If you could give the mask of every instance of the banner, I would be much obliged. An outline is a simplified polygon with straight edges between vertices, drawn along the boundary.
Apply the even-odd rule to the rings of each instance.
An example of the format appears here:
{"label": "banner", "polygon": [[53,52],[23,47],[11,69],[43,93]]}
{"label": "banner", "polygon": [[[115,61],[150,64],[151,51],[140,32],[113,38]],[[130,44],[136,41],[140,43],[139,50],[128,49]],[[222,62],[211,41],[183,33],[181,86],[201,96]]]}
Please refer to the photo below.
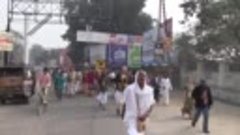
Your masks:
{"label": "banner", "polygon": [[137,68],[141,67],[141,47],[139,46],[129,46],[128,53],[128,66],[132,68]]}
{"label": "banner", "polygon": [[174,37],[173,36],[173,19],[171,18],[169,19],[167,19],[164,23],[164,27],[165,25],[164,29],[165,27],[166,36],[170,38]]}
{"label": "banner", "polygon": [[164,51],[170,51],[172,48],[173,31],[173,19],[171,18],[169,19],[167,19],[164,23],[164,27],[166,36],[163,40],[163,47]]}
{"label": "banner", "polygon": [[135,46],[141,46],[143,42],[143,37],[141,36],[133,36],[129,35],[128,38],[128,44]]}
{"label": "banner", "polygon": [[153,42],[149,41],[150,42],[145,42],[142,46],[142,65],[145,66],[149,66],[153,65],[155,57],[154,52],[155,54],[155,44]]}
{"label": "banner", "polygon": [[59,65],[62,70],[67,72],[71,70],[74,66],[74,64],[73,64],[71,59],[68,55],[68,53],[69,49],[64,49],[60,51],[59,60]]}
{"label": "banner", "polygon": [[125,65],[127,65],[127,57],[128,47],[124,45],[108,45],[107,48],[107,55],[108,63],[109,67],[115,68],[119,68]]}
{"label": "banner", "polygon": [[111,34],[109,38],[109,43],[111,44],[115,44],[118,45],[116,44],[127,45],[128,43],[128,35],[124,34]]}

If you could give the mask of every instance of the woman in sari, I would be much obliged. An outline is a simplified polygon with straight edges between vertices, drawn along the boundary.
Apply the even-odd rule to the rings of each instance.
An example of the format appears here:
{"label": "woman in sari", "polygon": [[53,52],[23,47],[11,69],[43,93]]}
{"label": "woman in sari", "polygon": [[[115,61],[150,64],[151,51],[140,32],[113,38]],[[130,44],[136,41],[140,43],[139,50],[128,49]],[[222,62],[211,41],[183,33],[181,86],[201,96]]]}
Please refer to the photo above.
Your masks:
{"label": "woman in sari", "polygon": [[191,120],[193,108],[193,101],[191,95],[192,92],[194,88],[194,82],[191,77],[188,77],[187,80],[186,84],[184,88],[185,94],[184,102],[183,106],[181,110],[182,115],[183,117],[186,113],[188,115]]}

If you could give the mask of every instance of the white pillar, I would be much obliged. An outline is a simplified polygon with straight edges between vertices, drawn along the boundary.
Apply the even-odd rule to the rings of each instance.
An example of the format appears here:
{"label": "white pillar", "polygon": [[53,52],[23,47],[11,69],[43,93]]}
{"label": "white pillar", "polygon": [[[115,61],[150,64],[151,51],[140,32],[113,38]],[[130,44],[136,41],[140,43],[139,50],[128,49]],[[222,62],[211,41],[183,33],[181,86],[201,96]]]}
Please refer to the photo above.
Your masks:
{"label": "white pillar", "polygon": [[186,77],[188,73],[187,72],[186,67],[187,69],[186,64],[184,61],[181,65],[180,70],[180,80],[181,78],[180,83],[181,87],[184,87],[186,81]]}
{"label": "white pillar", "polygon": [[204,79],[204,65],[203,61],[198,61],[197,64],[197,79],[196,77],[197,80],[196,81],[198,82],[202,79]]}
{"label": "white pillar", "polygon": [[226,62],[221,62],[219,63],[218,76],[218,86],[220,87],[224,86],[224,79],[226,75],[227,69],[228,71],[227,64]]}

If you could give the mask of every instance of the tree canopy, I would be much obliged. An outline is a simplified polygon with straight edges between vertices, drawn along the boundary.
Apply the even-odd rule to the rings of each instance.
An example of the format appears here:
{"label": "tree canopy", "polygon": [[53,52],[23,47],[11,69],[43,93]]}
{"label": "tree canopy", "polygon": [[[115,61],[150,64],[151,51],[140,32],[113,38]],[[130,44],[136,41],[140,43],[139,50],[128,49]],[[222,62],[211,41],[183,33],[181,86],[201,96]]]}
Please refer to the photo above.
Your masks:
{"label": "tree canopy", "polygon": [[240,1],[238,0],[186,0],[181,6],[185,14],[185,17],[183,23],[184,24],[191,22],[191,18],[195,18],[197,20],[190,35],[196,40],[195,48],[197,53],[203,54],[207,54],[212,50],[217,51],[221,51],[225,50],[230,47],[232,48],[239,49],[240,39]]}
{"label": "tree canopy", "polygon": [[35,66],[37,65],[40,66],[38,65],[49,66],[51,65],[48,65],[49,61],[53,60],[57,61],[59,58],[60,49],[54,49],[48,50],[42,47],[42,45],[36,44],[34,44],[31,49],[30,52],[30,63]]}
{"label": "tree canopy", "polygon": [[91,0],[91,3],[88,2],[88,0],[79,0],[77,1],[65,1],[65,8],[67,11],[67,15],[65,16],[67,24],[68,24],[69,28],[63,36],[63,38],[70,41],[70,56],[74,62],[78,62],[83,60],[84,49],[83,49],[86,43],[80,43],[76,42],[76,34],[77,30],[85,30],[88,23],[93,31],[98,31],[116,33],[138,34],[142,34],[145,31],[151,28],[152,24],[152,18],[147,14],[142,12],[142,10],[145,5],[145,0]]}

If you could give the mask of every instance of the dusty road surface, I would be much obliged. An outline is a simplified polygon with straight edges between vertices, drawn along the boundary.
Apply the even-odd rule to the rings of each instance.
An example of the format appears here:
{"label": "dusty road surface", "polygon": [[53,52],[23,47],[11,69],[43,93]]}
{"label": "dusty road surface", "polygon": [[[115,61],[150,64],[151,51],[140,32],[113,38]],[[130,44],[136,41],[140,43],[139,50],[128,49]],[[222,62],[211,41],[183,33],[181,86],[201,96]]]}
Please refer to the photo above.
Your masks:
{"label": "dusty road surface", "polygon": [[[114,102],[110,101],[106,111],[103,111],[98,108],[94,99],[78,96],[71,99],[67,98],[60,102],[53,100],[51,101],[48,112],[40,117],[36,113],[36,108],[34,102],[29,105],[10,105],[0,106],[0,135],[126,135],[122,121],[115,115]],[[182,103],[180,94],[173,94],[173,99],[170,106],[166,107],[160,105],[156,107],[151,117],[149,125],[149,135],[201,135],[201,118],[200,120],[195,128],[191,128],[190,121],[181,117],[180,110]],[[216,101],[211,112],[210,127],[211,135],[240,135],[240,107],[233,106],[225,104]]]}
{"label": "dusty road surface", "polygon": [[[181,117],[180,108],[181,110],[182,102],[182,94],[178,93],[179,94],[174,93],[173,96],[174,96],[174,100],[169,107],[166,107],[160,106],[155,109],[153,114],[151,118],[151,121],[149,127],[151,130],[149,134],[150,135],[202,135],[203,133],[201,132],[202,126],[202,116],[199,120],[195,128],[192,128],[190,124],[191,122],[186,118]],[[210,124],[209,122],[210,128],[210,135],[240,135],[240,106],[234,106],[222,103],[222,102],[215,101],[212,109],[210,113]]]}

